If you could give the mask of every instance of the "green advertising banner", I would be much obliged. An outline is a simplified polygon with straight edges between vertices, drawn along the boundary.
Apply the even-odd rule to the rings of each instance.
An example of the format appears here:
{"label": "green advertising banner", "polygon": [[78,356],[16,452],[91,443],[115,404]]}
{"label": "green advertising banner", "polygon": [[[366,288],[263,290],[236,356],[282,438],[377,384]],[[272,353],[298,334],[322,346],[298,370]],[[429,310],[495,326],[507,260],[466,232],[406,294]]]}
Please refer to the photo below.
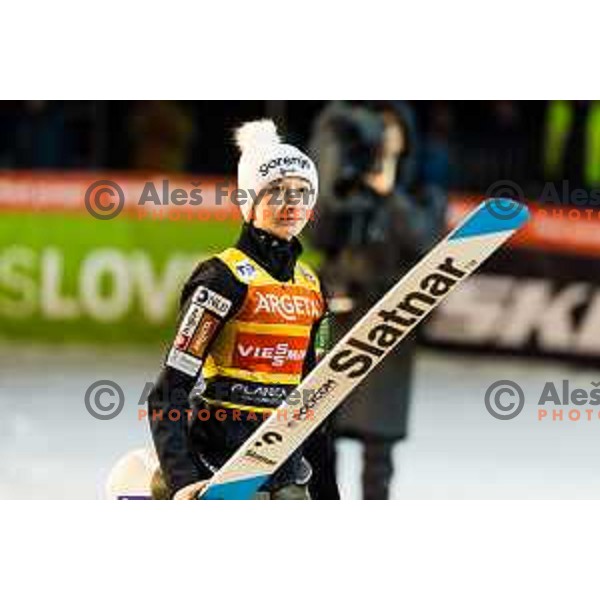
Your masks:
{"label": "green advertising banner", "polygon": [[133,344],[169,339],[172,334],[180,287],[198,262],[234,243],[241,225],[238,209],[223,190],[233,190],[233,184],[200,177],[195,181],[154,176],[96,173],[71,175],[27,173],[5,173],[0,176],[0,331],[3,338],[61,342],[79,342]]}

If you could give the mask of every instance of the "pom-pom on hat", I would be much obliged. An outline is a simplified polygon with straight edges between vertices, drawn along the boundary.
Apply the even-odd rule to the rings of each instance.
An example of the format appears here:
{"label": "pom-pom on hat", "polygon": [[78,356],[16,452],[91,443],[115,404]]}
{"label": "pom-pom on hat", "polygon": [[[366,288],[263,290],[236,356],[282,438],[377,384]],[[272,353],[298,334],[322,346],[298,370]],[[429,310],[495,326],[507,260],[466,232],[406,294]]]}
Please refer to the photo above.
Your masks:
{"label": "pom-pom on hat", "polygon": [[252,201],[258,197],[262,190],[272,182],[283,177],[290,176],[302,177],[311,184],[312,192],[307,201],[306,209],[311,210],[314,206],[318,192],[318,176],[316,168],[312,160],[296,147],[283,143],[277,132],[276,124],[271,119],[264,119],[245,123],[235,131],[236,142],[241,152],[241,156],[238,163],[238,188],[245,191],[247,200],[239,202],[244,219],[248,221],[252,213]]}

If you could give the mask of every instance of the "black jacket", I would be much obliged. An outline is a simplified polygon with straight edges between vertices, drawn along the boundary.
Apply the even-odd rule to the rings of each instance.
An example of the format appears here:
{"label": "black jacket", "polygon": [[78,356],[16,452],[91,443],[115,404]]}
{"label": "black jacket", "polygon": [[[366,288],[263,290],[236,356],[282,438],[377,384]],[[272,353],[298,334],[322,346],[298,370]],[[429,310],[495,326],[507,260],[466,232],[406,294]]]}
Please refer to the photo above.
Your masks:
{"label": "black jacket", "polygon": [[[445,210],[445,196],[415,185],[417,135],[408,106],[402,103],[388,102],[385,107],[363,102],[359,107],[346,103],[333,103],[324,110],[317,123],[313,144],[319,151],[319,173],[327,176],[321,178],[321,193],[315,216],[308,227],[311,243],[325,255],[320,274],[330,295],[330,306],[335,313],[332,320],[333,340],[338,341],[416,262],[442,232]],[[377,438],[396,440],[406,437],[409,400],[411,396],[415,340],[411,335],[363,382],[352,393],[336,413],[335,426],[340,435],[362,439]],[[405,133],[407,149],[400,158],[394,190],[383,196],[365,183],[365,173],[374,171],[376,151],[382,144],[383,128],[377,129],[377,122],[383,120],[377,113],[382,108],[393,109]],[[349,136],[350,123],[360,133]],[[330,156],[340,156],[338,162],[329,160]]]}
{"label": "black jacket", "polygon": [[[225,400],[228,393],[228,381],[220,381],[218,390],[204,383],[200,376],[191,376],[165,364],[148,398],[150,427],[161,466],[172,493],[193,482],[210,478],[215,470],[201,458],[206,451],[222,452],[222,448],[208,448],[209,445],[219,445],[219,432],[206,435],[207,424],[195,418],[171,420],[167,418],[154,418],[162,410],[164,416],[173,409],[183,413],[200,409],[203,394]],[[295,238],[288,242],[249,224],[245,224],[236,247],[257,262],[279,281],[287,281],[292,278],[297,260],[302,251],[301,243]],[[235,315],[244,303],[248,287],[234,276],[223,262],[215,257],[199,264],[183,287],[180,303],[180,322],[190,305],[192,296],[199,285],[206,287],[232,302],[228,316]],[[335,478],[332,442],[324,427],[312,435],[305,448],[305,454],[312,458],[313,476],[311,483],[311,494],[314,499],[339,499]],[[316,363],[314,340],[319,324],[315,324],[311,334],[311,341],[303,367],[304,376],[310,372]],[[284,397],[295,386],[280,386]],[[225,321],[212,334],[212,341],[218,336]],[[210,351],[210,341],[206,347],[203,359]],[[228,456],[222,456],[219,462],[223,462]],[[250,429],[242,434],[251,434]],[[233,452],[227,449],[229,455]]]}

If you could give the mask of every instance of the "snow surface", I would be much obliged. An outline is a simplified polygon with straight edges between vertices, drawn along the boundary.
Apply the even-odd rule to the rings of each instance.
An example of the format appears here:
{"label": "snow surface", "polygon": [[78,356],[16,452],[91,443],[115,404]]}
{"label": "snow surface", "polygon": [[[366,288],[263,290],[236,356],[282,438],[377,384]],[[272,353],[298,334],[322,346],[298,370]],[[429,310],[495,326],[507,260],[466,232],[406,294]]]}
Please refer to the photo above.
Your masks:
{"label": "snow surface", "polygon": [[[546,381],[554,381],[560,390],[561,379],[569,378],[572,388],[592,389],[591,382],[600,380],[599,373],[558,362],[527,361],[520,359],[483,358],[425,351],[419,357],[409,440],[396,446],[395,457],[397,472],[393,485],[393,497],[414,499],[541,498],[600,498],[600,420],[597,406],[594,420],[568,421],[566,408],[564,421],[538,421],[538,400]],[[4,409],[0,423],[0,498],[101,498],[110,468],[126,451],[150,444],[146,419],[138,419],[139,399],[146,382],[152,382],[158,371],[161,357],[157,353],[71,348],[5,346],[0,347],[0,405]],[[485,391],[495,380],[514,379],[525,390],[526,404],[519,417],[504,422],[491,417],[484,405]],[[91,417],[84,406],[84,394],[89,385],[100,379],[114,380],[125,390],[126,405],[118,417],[104,422]],[[360,498],[361,447],[358,442],[340,442],[339,478],[344,498]]]}

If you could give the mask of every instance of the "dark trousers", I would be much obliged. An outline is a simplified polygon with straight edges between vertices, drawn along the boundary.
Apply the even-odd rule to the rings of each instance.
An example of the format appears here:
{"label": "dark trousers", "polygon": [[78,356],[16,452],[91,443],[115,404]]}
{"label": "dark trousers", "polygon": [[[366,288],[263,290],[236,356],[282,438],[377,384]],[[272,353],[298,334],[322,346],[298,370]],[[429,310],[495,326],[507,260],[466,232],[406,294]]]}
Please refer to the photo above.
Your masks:
{"label": "dark trousers", "polygon": [[394,442],[384,438],[368,438],[363,441],[363,461],[362,480],[363,498],[366,500],[384,500],[389,499],[390,484],[393,476],[393,454]]}
{"label": "dark trousers", "polygon": [[[385,438],[370,436],[368,437],[359,439],[362,445],[363,464],[361,476],[363,499],[368,500],[384,500],[389,499],[390,485],[394,473],[393,460],[393,449],[396,441]],[[336,454],[338,450],[333,450]],[[331,462],[335,462],[334,458]]]}

